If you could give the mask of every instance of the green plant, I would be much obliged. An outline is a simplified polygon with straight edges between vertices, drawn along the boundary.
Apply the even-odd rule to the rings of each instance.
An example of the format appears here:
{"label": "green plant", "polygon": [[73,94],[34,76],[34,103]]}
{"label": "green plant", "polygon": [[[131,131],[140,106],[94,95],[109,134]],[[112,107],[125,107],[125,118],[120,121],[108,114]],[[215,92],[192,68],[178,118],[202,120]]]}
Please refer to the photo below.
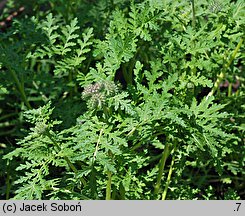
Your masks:
{"label": "green plant", "polygon": [[[0,82],[0,129],[3,167],[1,175],[5,176],[1,193],[4,198],[25,199],[202,199],[240,199],[244,197],[244,108],[244,49],[242,45],[244,40],[244,3],[240,1],[223,1],[222,3],[210,1],[160,1],[156,0],[134,1],[114,1],[101,0],[96,2],[84,1],[80,4],[72,1],[36,1],[32,6],[36,8],[35,17],[28,18],[28,10],[25,18],[17,20],[0,37]],[[88,8],[90,20],[77,14],[82,7]],[[227,88],[221,88],[226,79],[229,84]],[[44,11],[38,12],[41,6],[47,7]],[[65,19],[60,18],[66,12]]]}

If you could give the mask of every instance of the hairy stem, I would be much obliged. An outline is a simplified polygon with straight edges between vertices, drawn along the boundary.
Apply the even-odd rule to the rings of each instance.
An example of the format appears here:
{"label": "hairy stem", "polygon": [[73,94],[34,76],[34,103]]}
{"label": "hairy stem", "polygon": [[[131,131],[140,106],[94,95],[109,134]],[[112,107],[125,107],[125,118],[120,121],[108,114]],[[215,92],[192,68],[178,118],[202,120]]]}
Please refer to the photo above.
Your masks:
{"label": "hairy stem", "polygon": [[[107,177],[108,177],[107,181],[106,192],[106,200],[110,200],[111,198],[111,192],[112,178],[112,173],[109,169],[107,172]],[[110,149],[108,152],[109,159],[110,158],[113,156],[113,155]]]}
{"label": "hairy stem", "polygon": [[8,200],[10,196],[10,191],[11,187],[10,180],[10,172],[9,165],[7,165],[7,171],[6,186],[6,200]]}
{"label": "hairy stem", "polygon": [[111,190],[112,176],[112,172],[110,171],[108,171],[107,174],[108,177],[106,191],[106,200],[110,200],[111,198]]}
{"label": "hairy stem", "polygon": [[89,184],[91,188],[91,195],[94,197],[98,198],[97,195],[97,190],[96,177],[95,168],[94,166],[96,158],[99,148],[99,146],[102,134],[103,134],[103,129],[101,129],[100,132],[99,137],[97,141],[96,148],[95,146],[95,151],[93,155],[93,157],[91,161],[91,173],[90,177]]}
{"label": "hairy stem", "polygon": [[227,64],[226,63],[224,67],[223,68],[223,69],[220,74],[217,75],[217,79],[212,89],[207,96],[207,98],[206,99],[211,96],[214,95],[214,94],[217,90],[218,89],[220,84],[225,77],[225,73],[227,69],[228,69],[235,58],[235,57],[243,42],[243,38],[242,40],[241,38],[231,57]]}
{"label": "hairy stem", "polygon": [[167,192],[169,187],[172,174],[173,170],[174,160],[175,162],[175,157],[176,143],[174,146],[173,155],[169,170],[168,176],[166,182],[165,188],[162,195],[162,200],[165,200],[166,198]]}
{"label": "hairy stem", "polygon": [[96,157],[99,147],[99,145],[103,131],[103,129],[100,130],[99,138],[98,138],[95,150],[92,161],[92,164],[94,164]]}
{"label": "hairy stem", "polygon": [[159,192],[161,184],[161,181],[165,165],[167,159],[169,154],[169,145],[170,144],[166,143],[164,150],[162,154],[162,158],[161,158],[159,166],[159,170],[157,178],[157,180],[154,190],[154,195],[157,195]]}
{"label": "hairy stem", "polygon": [[196,20],[195,11],[195,7],[194,0],[191,0],[192,10],[192,27],[195,28],[196,24]]}
{"label": "hairy stem", "polygon": [[228,90],[228,96],[229,98],[232,94],[232,83],[229,83]]}
{"label": "hairy stem", "polygon": [[17,76],[17,75],[14,70],[9,67],[6,67],[9,69],[10,73],[14,80],[20,93],[21,97],[23,101],[26,105],[28,109],[32,109],[32,108],[28,100],[27,99],[24,89],[19,80]]}

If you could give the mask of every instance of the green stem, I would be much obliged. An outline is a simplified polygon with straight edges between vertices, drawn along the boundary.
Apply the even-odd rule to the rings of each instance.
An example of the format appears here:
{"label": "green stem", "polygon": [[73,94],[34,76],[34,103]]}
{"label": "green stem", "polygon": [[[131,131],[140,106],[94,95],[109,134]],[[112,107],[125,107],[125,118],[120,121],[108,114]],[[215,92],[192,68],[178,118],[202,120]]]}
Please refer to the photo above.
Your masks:
{"label": "green stem", "polygon": [[100,130],[99,138],[98,138],[95,150],[92,160],[92,166],[94,164],[98,150],[99,150],[99,145],[101,138],[101,137],[103,133],[103,129]]}
{"label": "green stem", "polygon": [[11,186],[10,181],[10,176],[9,171],[10,173],[9,166],[8,164],[7,166],[7,171],[6,186],[6,200],[8,200],[10,196],[10,190]]}
{"label": "green stem", "polygon": [[223,69],[220,74],[217,75],[217,79],[212,89],[207,96],[207,98],[213,95],[214,95],[214,94],[218,89],[220,84],[225,77],[225,73],[230,66],[233,61],[235,58],[235,57],[243,42],[243,39],[240,39],[239,43],[238,43],[236,48],[233,53],[229,61],[223,68]]}
{"label": "green stem", "polygon": [[195,7],[194,0],[191,0],[192,10],[192,27],[195,28],[196,24],[196,20],[195,11]]}
{"label": "green stem", "polygon": [[97,194],[97,190],[96,177],[95,168],[94,166],[96,158],[99,148],[99,146],[103,132],[103,129],[101,129],[100,132],[97,142],[93,156],[92,160],[91,161],[91,172],[89,184],[91,189],[91,195],[94,197],[98,197]]}
{"label": "green stem", "polygon": [[229,83],[228,90],[228,96],[229,98],[232,94],[232,83]]}
{"label": "green stem", "polygon": [[31,105],[30,105],[28,100],[27,99],[24,89],[19,80],[17,76],[17,75],[14,70],[9,67],[6,67],[9,69],[10,73],[14,80],[21,95],[21,97],[24,103],[25,103],[28,108],[28,109],[32,109]]}
{"label": "green stem", "polygon": [[111,190],[112,176],[112,172],[110,171],[108,171],[107,174],[108,177],[106,191],[106,200],[111,200]]}
{"label": "green stem", "polygon": [[179,21],[183,24],[183,29],[186,30],[186,26],[187,27],[185,23],[177,16],[179,15],[174,14],[174,18],[175,16],[178,20]]}
{"label": "green stem", "polygon": [[[8,59],[6,59],[6,63],[4,60],[5,66],[7,68],[15,82],[20,93],[21,97],[23,101],[26,105],[29,108],[27,109],[32,109],[31,105],[30,105],[28,100],[27,99],[24,89],[24,88],[19,79],[18,78],[17,74],[16,73],[11,67],[12,66],[7,65],[9,64]],[[1,45],[0,49],[4,51],[4,49]],[[5,56],[5,54],[3,51],[3,56]]]}
{"label": "green stem", "polygon": [[[112,172],[108,170],[107,173],[107,177],[108,177],[107,181],[106,192],[106,200],[111,200],[111,192],[112,178]],[[110,157],[111,159],[113,155],[110,149],[108,152],[109,159]]]}
{"label": "green stem", "polygon": [[242,40],[241,38],[236,48],[233,53],[229,62],[228,63],[225,68],[226,68],[226,71],[228,69],[235,58],[235,57],[243,42],[243,38]]}
{"label": "green stem", "polygon": [[165,200],[166,198],[167,192],[170,184],[171,176],[173,171],[173,167],[175,159],[175,154],[174,154],[176,149],[176,145],[175,143],[174,148],[173,155],[171,163],[169,170],[168,176],[166,182],[165,188],[162,195],[162,200]]}
{"label": "green stem", "polygon": [[133,134],[136,129],[136,127],[133,127],[130,132],[128,132],[127,136],[126,134],[127,137]]}
{"label": "green stem", "polygon": [[157,175],[157,180],[154,190],[154,195],[157,195],[159,193],[161,182],[162,177],[166,161],[168,157],[169,153],[169,145],[170,144],[166,143],[162,156],[161,160],[160,161],[159,168],[158,177]]}

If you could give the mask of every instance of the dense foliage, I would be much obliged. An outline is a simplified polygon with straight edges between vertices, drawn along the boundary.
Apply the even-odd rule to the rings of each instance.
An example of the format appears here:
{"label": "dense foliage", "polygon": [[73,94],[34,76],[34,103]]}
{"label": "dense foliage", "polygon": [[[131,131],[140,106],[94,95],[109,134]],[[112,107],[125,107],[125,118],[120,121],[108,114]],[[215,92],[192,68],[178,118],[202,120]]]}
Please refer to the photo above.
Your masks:
{"label": "dense foliage", "polygon": [[[204,1],[192,0],[144,0],[140,1],[118,0],[40,0],[36,1],[18,0],[8,0],[0,15],[1,24],[0,29],[0,178],[1,186],[0,195],[2,199],[185,199],[244,199],[245,184],[244,177],[245,90],[244,55],[245,5],[243,0]],[[11,21],[7,21],[7,17],[16,12]]]}

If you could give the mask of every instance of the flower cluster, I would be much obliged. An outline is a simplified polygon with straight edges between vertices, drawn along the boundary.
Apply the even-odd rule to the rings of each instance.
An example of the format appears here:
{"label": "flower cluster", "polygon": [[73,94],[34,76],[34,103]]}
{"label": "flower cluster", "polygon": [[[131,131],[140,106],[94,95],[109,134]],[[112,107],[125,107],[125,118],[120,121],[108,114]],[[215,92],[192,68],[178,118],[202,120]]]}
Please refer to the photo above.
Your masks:
{"label": "flower cluster", "polygon": [[222,4],[221,3],[217,1],[213,1],[210,5],[210,11],[214,13],[220,12],[222,9]]}
{"label": "flower cluster", "polygon": [[34,132],[37,134],[42,135],[46,133],[48,129],[48,125],[47,125],[43,122],[37,122],[35,128],[34,127]]}
{"label": "flower cluster", "polygon": [[106,100],[106,98],[114,95],[118,92],[118,88],[116,84],[114,82],[110,81],[105,81],[101,82],[98,82],[94,84],[89,85],[86,87],[85,87],[83,92],[82,93],[82,98],[87,100],[88,106],[89,107],[94,108],[98,107],[100,108],[105,104]]}
{"label": "flower cluster", "polygon": [[86,99],[94,95],[99,93],[103,88],[103,84],[99,82],[99,83],[92,84],[87,86],[86,88],[85,86],[83,93],[82,91],[82,96],[85,100]]}

